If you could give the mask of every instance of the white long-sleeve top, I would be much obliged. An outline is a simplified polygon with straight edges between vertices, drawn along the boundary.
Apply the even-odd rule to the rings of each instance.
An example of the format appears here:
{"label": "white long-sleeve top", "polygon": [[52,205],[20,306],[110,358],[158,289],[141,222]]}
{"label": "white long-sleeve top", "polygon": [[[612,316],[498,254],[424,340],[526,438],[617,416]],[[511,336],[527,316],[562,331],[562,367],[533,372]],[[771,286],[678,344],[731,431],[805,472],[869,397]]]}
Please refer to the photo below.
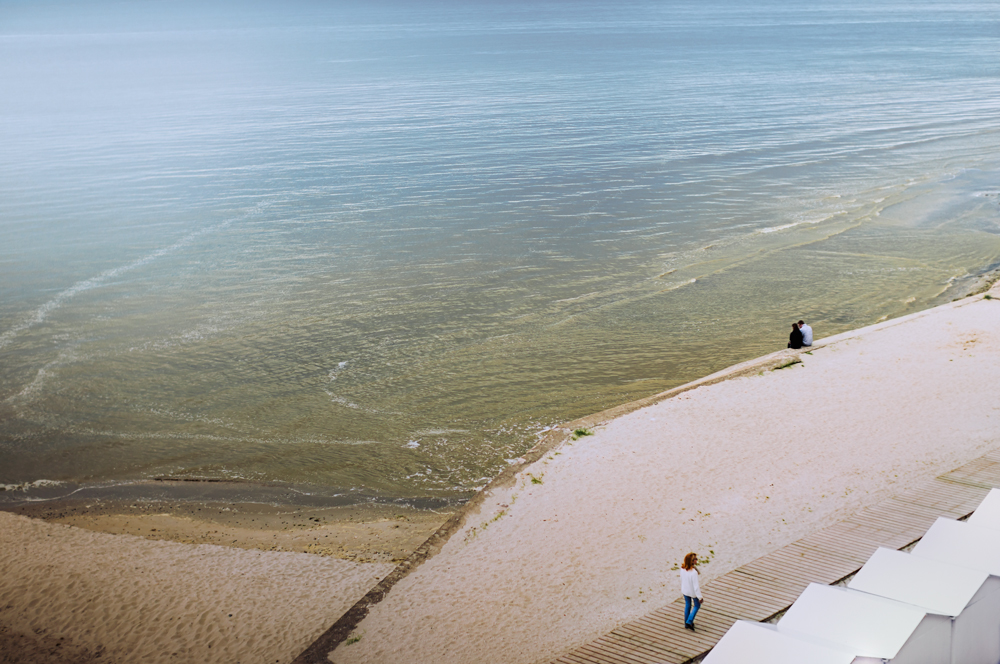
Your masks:
{"label": "white long-sleeve top", "polygon": [[699,583],[699,574],[695,569],[689,570],[682,569],[680,571],[681,590],[683,595],[690,597],[695,597],[701,600],[703,599]]}
{"label": "white long-sleeve top", "polygon": [[803,324],[800,328],[803,336],[803,346],[812,346],[813,342],[813,332],[811,327],[807,324]]}

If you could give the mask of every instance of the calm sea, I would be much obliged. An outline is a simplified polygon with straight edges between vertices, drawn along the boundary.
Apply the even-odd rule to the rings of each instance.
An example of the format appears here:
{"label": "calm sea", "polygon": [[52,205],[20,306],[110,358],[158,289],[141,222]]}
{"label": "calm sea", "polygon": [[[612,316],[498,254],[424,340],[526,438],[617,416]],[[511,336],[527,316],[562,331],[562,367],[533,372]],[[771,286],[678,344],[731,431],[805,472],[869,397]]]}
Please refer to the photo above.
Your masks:
{"label": "calm sea", "polygon": [[120,3],[4,0],[0,10],[0,485],[28,487],[120,484],[155,477],[218,478],[353,496],[462,498],[535,443],[543,428],[663,390],[784,346],[791,321],[806,318],[820,337],[925,308],[965,293],[977,276],[1000,263],[1000,8],[995,1],[852,0],[568,2]]}

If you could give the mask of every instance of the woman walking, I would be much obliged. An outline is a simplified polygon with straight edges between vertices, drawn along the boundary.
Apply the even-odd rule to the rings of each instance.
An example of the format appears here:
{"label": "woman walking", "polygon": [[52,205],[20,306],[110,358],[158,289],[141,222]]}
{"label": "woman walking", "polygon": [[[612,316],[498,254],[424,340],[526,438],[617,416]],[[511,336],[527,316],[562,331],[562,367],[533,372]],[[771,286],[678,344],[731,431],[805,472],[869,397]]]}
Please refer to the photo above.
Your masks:
{"label": "woman walking", "polygon": [[695,617],[702,603],[702,595],[699,583],[699,572],[697,568],[697,553],[691,552],[685,556],[680,572],[681,588],[685,603],[684,617],[685,621],[685,628],[695,631],[694,622]]}

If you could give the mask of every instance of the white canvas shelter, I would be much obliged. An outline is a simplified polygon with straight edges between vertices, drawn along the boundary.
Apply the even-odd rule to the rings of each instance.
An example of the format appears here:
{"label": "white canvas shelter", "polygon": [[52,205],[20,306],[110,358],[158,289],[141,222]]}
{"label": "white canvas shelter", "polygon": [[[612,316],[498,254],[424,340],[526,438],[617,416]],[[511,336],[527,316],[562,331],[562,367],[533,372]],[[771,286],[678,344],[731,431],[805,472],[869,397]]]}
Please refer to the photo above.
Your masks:
{"label": "white canvas shelter", "polygon": [[723,637],[704,660],[704,664],[851,664],[856,661],[852,653],[808,640],[781,633],[774,625],[745,621],[737,621]]}
{"label": "white canvas shelter", "polygon": [[[912,555],[931,561],[956,579],[965,575],[964,569],[972,569],[991,575],[954,621],[953,634],[953,664],[1000,663],[1000,529],[996,530],[968,522],[962,522],[941,517],[937,520],[913,550]],[[984,516],[993,508],[984,502],[987,511]]]}
{"label": "white canvas shelter", "polygon": [[997,664],[1000,660],[1000,578],[985,571],[966,568],[890,549],[879,548],[849,584],[850,588],[918,606],[932,613],[953,617],[950,639],[951,664]]}
{"label": "white canvas shelter", "polygon": [[950,635],[952,622],[949,617],[931,614],[919,607],[859,591],[811,583],[777,624],[779,632],[794,636],[824,640],[832,647],[849,650],[860,658],[878,658],[894,664],[942,664],[950,661],[951,651]]}
{"label": "white canvas shelter", "polygon": [[931,613],[953,617],[957,616],[966,608],[990,577],[989,573],[979,570],[943,565],[937,561],[886,548],[879,548],[849,583],[849,588],[911,604],[922,608]]}
{"label": "white canvas shelter", "polygon": [[1000,576],[1000,531],[943,517],[939,517],[912,551],[913,555],[938,561],[949,566],[959,566],[984,571],[996,576]]}
{"label": "white canvas shelter", "polygon": [[989,493],[976,510],[968,519],[968,523],[981,527],[996,529],[1000,529],[1000,490],[996,489],[991,489]]}

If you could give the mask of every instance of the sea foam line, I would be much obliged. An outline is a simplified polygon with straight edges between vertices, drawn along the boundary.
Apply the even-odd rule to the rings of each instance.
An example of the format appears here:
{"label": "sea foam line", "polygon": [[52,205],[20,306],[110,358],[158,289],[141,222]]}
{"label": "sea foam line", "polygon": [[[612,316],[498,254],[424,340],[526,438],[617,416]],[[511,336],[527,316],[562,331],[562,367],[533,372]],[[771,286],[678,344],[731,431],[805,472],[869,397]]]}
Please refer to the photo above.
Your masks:
{"label": "sea foam line", "polygon": [[95,277],[76,283],[36,309],[28,318],[0,335],[0,350],[10,344],[20,333],[44,322],[49,315],[68,300],[83,292],[102,286],[109,280],[141,267],[167,254],[189,245],[201,236],[224,229],[237,221],[245,219],[258,213],[268,205],[261,203],[245,214],[213,226],[195,231],[182,238],[173,244],[158,250],[124,265],[108,270]]}

